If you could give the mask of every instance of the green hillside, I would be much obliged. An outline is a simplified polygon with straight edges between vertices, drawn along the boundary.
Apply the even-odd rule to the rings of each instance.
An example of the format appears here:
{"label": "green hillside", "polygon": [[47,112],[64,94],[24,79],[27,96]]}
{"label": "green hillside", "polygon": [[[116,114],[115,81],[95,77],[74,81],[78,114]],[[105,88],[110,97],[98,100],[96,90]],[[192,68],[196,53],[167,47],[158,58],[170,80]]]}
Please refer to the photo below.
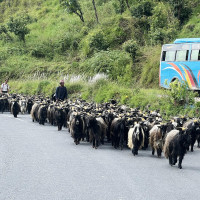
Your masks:
{"label": "green hillside", "polygon": [[[130,90],[128,94],[132,91],[138,88],[158,88],[158,78],[160,51],[163,43],[171,43],[175,39],[181,37],[200,37],[200,7],[199,0],[116,0],[33,0],[0,0],[0,79],[2,82],[5,77],[10,77],[12,87],[14,91],[28,93],[37,93],[42,92],[49,95],[55,89],[58,79],[75,75],[81,77],[81,84],[78,85],[71,83],[71,93],[81,91],[86,99],[88,90],[84,86],[86,80],[98,73],[104,73],[108,77],[106,81],[118,90],[122,89],[122,91]],[[104,99],[98,99],[100,96],[94,97],[98,101],[102,101],[114,96],[109,93]],[[95,3],[99,23],[96,18],[93,3]],[[72,12],[77,12],[80,16],[80,10],[83,15],[83,19]],[[120,102],[125,102],[123,95]],[[23,86],[29,84],[27,89]]]}

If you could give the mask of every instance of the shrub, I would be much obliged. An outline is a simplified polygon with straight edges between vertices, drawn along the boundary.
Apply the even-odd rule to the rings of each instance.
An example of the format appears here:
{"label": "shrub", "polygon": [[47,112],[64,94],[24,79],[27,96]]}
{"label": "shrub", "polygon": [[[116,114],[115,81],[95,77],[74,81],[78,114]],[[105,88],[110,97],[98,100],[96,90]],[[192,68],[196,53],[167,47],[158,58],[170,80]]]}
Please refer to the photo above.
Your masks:
{"label": "shrub", "polygon": [[132,40],[130,40],[126,42],[123,44],[123,46],[126,52],[130,54],[133,60],[134,60],[136,56],[138,53],[139,47],[136,41]]}
{"label": "shrub", "polygon": [[49,81],[45,80],[43,81],[42,81],[38,84],[37,93],[38,94],[44,93],[43,92],[45,87],[46,87],[51,83]]}
{"label": "shrub", "polygon": [[103,32],[100,30],[96,30],[93,32],[88,34],[86,38],[82,41],[82,45],[81,45],[83,52],[85,56],[89,56],[93,54],[95,51],[106,50],[108,48],[108,44],[105,37]]}
{"label": "shrub", "polygon": [[65,52],[67,50],[69,50],[72,44],[72,35],[68,34],[64,34],[66,35],[63,35],[59,41],[57,43],[57,47],[56,51],[61,54]]}
{"label": "shrub", "polygon": [[81,91],[83,87],[83,83],[79,82],[74,82],[76,83],[67,83],[66,88],[67,86],[68,94],[72,95],[71,94],[81,93],[79,92]]}
{"label": "shrub", "polygon": [[[92,75],[99,73],[104,73],[108,75],[110,79],[115,80],[116,80],[125,75],[125,73],[131,73],[131,68],[126,68],[126,66],[131,64],[131,59],[128,54],[122,51],[116,50],[114,51],[101,51],[97,53],[95,53],[93,57],[86,60],[81,67],[81,69],[85,72],[90,72],[91,76]],[[127,72],[127,69],[129,69],[130,71]]]}
{"label": "shrub", "polygon": [[162,44],[170,41],[176,36],[178,24],[178,20],[173,17],[173,13],[168,3],[164,4],[162,1],[155,6],[153,10],[153,14],[150,18],[151,22],[150,32],[149,35],[150,36],[149,39],[151,39],[151,44]]}
{"label": "shrub", "polygon": [[188,20],[189,17],[192,11],[192,5],[189,4],[191,4],[190,1],[186,0],[169,0],[167,1],[171,4],[173,11],[174,9],[174,16],[177,17],[180,22],[181,26],[186,20]]}
{"label": "shrub", "polygon": [[194,98],[197,94],[194,92],[189,90],[189,87],[186,81],[180,81],[176,79],[175,81],[169,84],[170,88],[171,89],[166,91],[166,92],[169,98],[168,99],[168,100],[171,104],[175,106],[190,105],[194,104]]}
{"label": "shrub", "polygon": [[152,1],[147,0],[143,0],[141,1],[137,4],[131,7],[131,12],[132,16],[139,18],[144,17],[142,16],[146,16],[148,17],[152,15],[153,8],[153,4]]}
{"label": "shrub", "polygon": [[30,29],[26,27],[28,26],[27,25],[32,21],[29,15],[25,14],[27,15],[22,15],[15,18],[11,17],[8,23],[7,22],[8,29],[9,31],[14,33],[19,39],[21,41],[25,42],[25,36],[30,33]]}
{"label": "shrub", "polygon": [[124,0],[118,0],[113,2],[113,6],[115,9],[115,11],[118,15],[120,13],[121,15],[124,11],[125,13],[126,8],[127,8],[126,4]]}
{"label": "shrub", "polygon": [[143,87],[148,88],[153,88],[151,87],[158,88],[159,86],[159,72],[160,58],[161,46],[156,46],[152,47],[147,47],[147,49],[145,49],[145,53],[144,53],[143,57],[139,58],[141,59],[141,63],[139,63],[143,66],[141,71],[140,82],[141,83]]}
{"label": "shrub", "polygon": [[46,58],[53,59],[54,55],[54,43],[53,45],[51,41],[44,41],[43,43],[39,44],[35,44],[34,47],[31,47],[31,51],[30,52],[31,56],[33,56],[37,58]]}

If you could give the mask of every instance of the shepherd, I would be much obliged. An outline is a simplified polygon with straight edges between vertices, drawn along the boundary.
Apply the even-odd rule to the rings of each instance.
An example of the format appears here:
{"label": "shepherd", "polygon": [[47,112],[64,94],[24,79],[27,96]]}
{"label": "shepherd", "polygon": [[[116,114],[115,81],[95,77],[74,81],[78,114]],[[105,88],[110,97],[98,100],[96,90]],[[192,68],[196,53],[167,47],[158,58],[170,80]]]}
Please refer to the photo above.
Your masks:
{"label": "shepherd", "polygon": [[63,100],[67,99],[67,89],[64,85],[64,80],[60,80],[60,85],[61,86],[57,87],[55,96],[57,101],[65,101]]}
{"label": "shepherd", "polygon": [[4,80],[6,81],[1,85],[1,93],[8,93],[9,91],[8,79]]}

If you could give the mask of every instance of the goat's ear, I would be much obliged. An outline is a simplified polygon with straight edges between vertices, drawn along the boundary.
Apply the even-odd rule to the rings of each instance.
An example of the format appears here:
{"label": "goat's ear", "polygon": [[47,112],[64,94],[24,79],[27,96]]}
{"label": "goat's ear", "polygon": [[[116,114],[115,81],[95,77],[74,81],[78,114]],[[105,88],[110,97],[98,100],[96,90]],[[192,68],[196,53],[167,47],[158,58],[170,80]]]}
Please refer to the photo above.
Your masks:
{"label": "goat's ear", "polygon": [[183,127],[175,127],[176,130],[182,131],[183,129]]}
{"label": "goat's ear", "polygon": [[142,125],[144,124],[144,121],[140,121],[139,124]]}
{"label": "goat's ear", "polygon": [[186,131],[187,129],[188,128],[182,127],[182,131]]}
{"label": "goat's ear", "polygon": [[183,134],[187,129],[183,127],[178,127],[179,133],[179,134]]}

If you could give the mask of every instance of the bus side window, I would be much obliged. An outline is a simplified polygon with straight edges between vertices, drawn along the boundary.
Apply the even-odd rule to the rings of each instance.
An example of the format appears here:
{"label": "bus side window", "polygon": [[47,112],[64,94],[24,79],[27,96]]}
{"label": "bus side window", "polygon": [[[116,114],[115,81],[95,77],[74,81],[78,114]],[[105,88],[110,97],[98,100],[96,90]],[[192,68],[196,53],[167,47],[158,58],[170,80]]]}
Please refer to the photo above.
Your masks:
{"label": "bus side window", "polygon": [[163,51],[162,54],[162,59],[160,60],[165,61],[166,55],[166,51]]}
{"label": "bus side window", "polygon": [[175,55],[176,51],[166,51],[165,61],[174,61],[175,59]]}
{"label": "bus side window", "polygon": [[200,59],[200,50],[199,49],[197,50],[192,50],[191,55],[191,61],[199,61]]}
{"label": "bus side window", "polygon": [[187,61],[188,60],[189,50],[177,50],[176,55],[176,61]]}

